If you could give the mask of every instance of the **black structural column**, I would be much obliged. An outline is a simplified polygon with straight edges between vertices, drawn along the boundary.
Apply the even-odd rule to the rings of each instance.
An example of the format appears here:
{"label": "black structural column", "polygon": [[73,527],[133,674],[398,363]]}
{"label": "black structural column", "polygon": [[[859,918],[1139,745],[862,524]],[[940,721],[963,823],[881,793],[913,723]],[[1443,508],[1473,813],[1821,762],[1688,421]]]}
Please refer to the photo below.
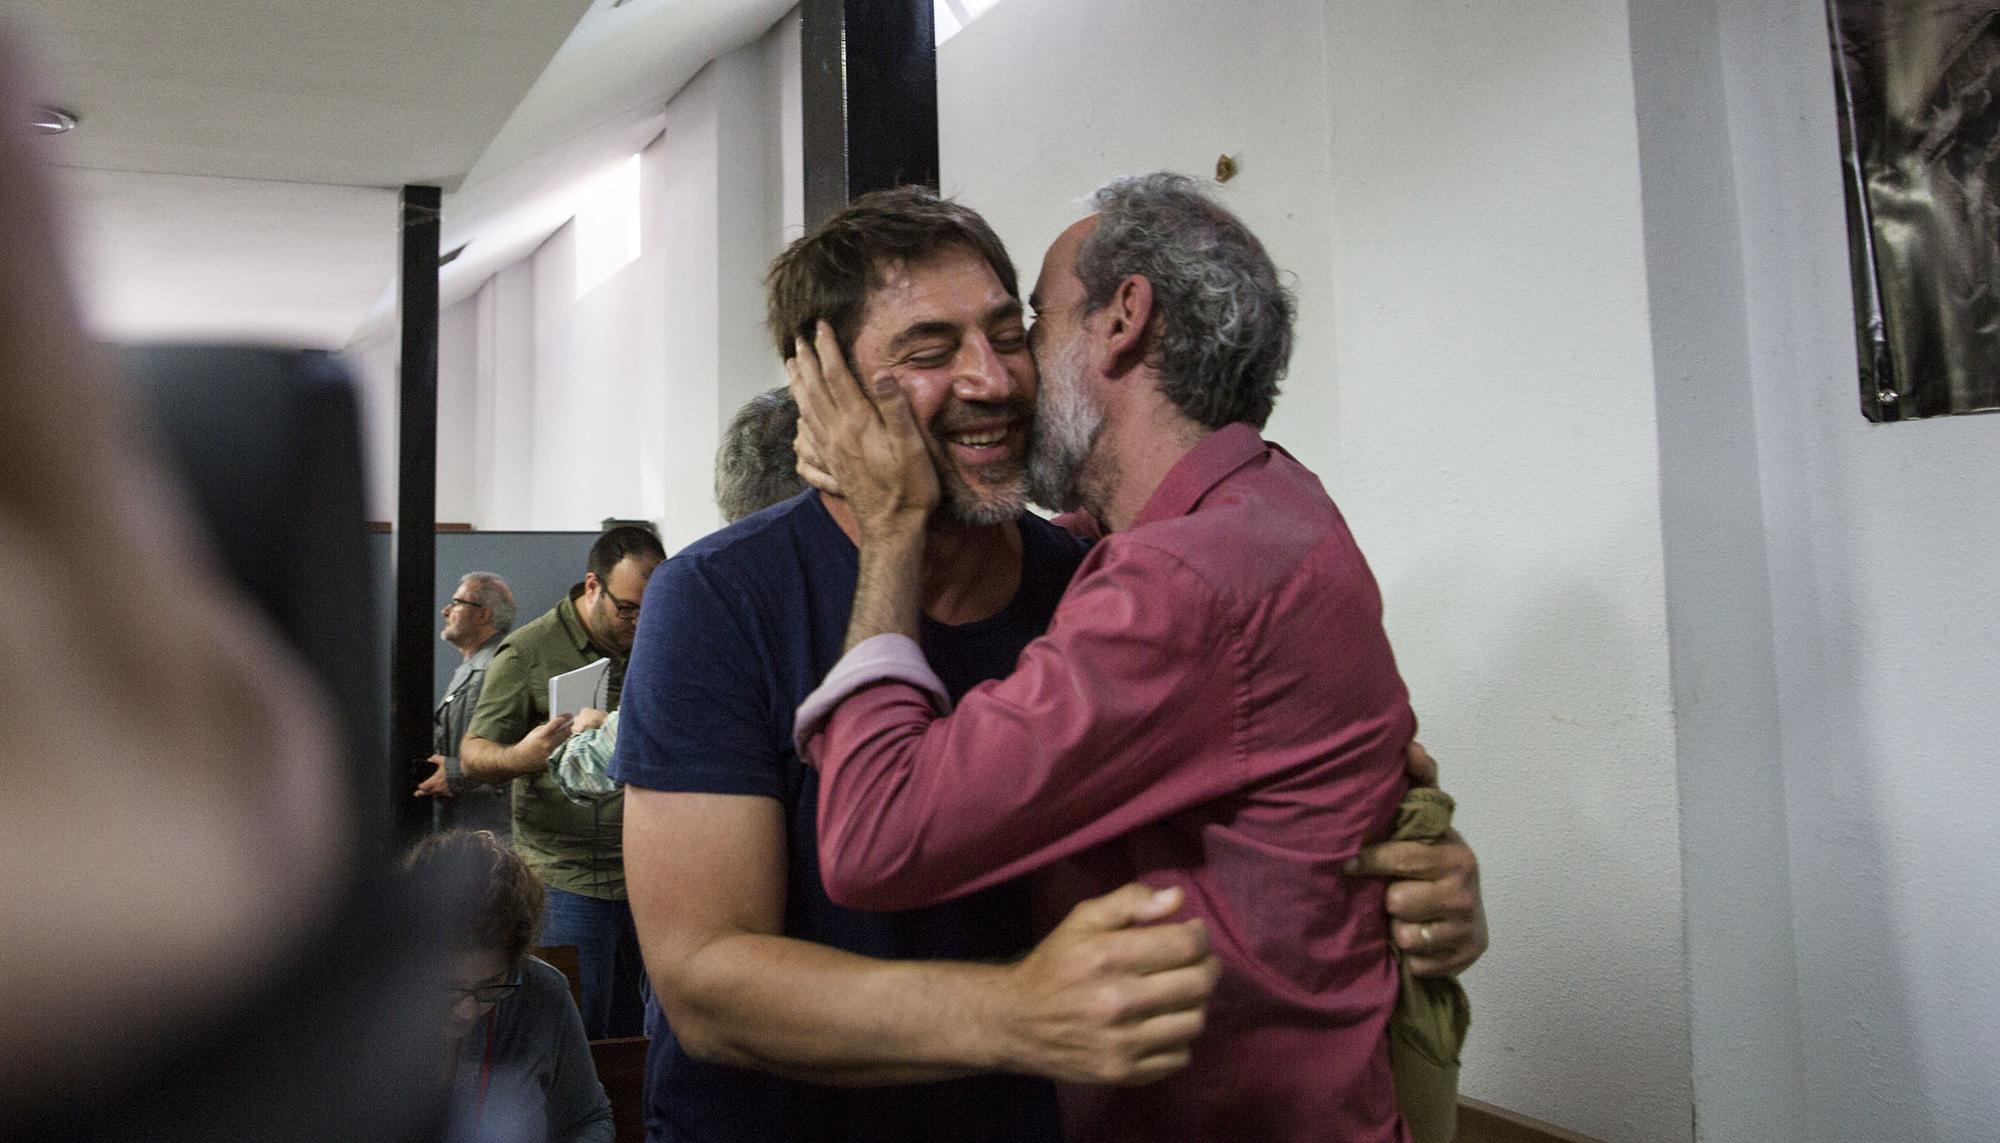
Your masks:
{"label": "black structural column", "polygon": [[909,183],[938,187],[938,135],[933,0],[803,0],[802,101],[805,224],[811,228],[842,208],[853,196]]}
{"label": "black structural column", "polygon": [[433,600],[435,574],[437,390],[441,189],[410,185],[401,190],[401,228],[398,504],[395,538],[395,607],[388,793],[398,844],[419,836],[430,820],[429,806],[410,795],[420,773],[415,763],[431,754],[434,657]]}

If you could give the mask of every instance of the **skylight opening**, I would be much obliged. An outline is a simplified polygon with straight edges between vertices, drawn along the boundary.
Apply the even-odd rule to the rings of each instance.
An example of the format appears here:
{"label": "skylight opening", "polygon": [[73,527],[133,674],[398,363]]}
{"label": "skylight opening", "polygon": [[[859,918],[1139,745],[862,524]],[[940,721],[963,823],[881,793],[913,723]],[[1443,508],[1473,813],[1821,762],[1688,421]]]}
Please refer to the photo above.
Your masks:
{"label": "skylight opening", "polygon": [[585,189],[575,217],[576,258],[576,296],[579,300],[636,259],[642,251],[640,178],[641,158],[636,153],[593,180]]}
{"label": "skylight opening", "polygon": [[934,0],[934,43],[940,46],[997,4],[1000,0]]}

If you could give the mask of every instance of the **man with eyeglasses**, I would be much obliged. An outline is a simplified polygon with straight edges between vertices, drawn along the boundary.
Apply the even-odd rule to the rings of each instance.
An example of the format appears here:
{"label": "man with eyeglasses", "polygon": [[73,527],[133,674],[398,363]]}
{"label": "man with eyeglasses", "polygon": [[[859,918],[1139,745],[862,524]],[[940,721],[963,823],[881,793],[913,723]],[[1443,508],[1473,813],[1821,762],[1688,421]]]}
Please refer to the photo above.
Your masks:
{"label": "man with eyeglasses", "polygon": [[548,680],[601,659],[611,660],[606,707],[616,710],[647,581],[665,556],[660,540],[649,529],[627,525],[608,529],[590,549],[585,579],[550,611],[520,627],[499,644],[460,750],[462,774],[473,781],[513,786],[514,848],[549,888],[543,943],[577,946],[584,1026],[591,1039],[641,1034],[644,970],[627,899],[621,842],[623,789],[580,802],[566,795],[548,770],[549,757],[572,733],[571,717],[548,711]]}
{"label": "man with eyeglasses", "polygon": [[458,750],[478,703],[487,671],[503,637],[512,629],[516,612],[513,594],[505,581],[493,573],[481,571],[462,576],[443,612],[442,640],[460,651],[462,658],[434,711],[434,753],[426,761],[436,769],[416,787],[415,796],[433,798],[433,829],[487,830],[504,840],[512,838],[509,787],[472,781],[464,776]]}

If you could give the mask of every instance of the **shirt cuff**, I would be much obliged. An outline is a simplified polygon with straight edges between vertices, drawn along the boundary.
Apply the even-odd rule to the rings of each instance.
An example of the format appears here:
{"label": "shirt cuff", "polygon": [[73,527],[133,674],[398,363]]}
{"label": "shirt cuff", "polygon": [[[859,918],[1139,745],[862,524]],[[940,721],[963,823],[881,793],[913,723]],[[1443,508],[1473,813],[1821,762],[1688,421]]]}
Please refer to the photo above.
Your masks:
{"label": "shirt cuff", "polygon": [[1102,540],[1105,534],[1101,524],[1094,515],[1087,511],[1079,509],[1056,517],[1051,521],[1080,539],[1094,542]]}
{"label": "shirt cuff", "polygon": [[448,792],[453,795],[463,794],[471,784],[463,774],[460,758],[456,755],[445,755],[443,767]]}
{"label": "shirt cuff", "polygon": [[820,734],[842,702],[862,689],[882,682],[900,682],[925,691],[940,717],[949,713],[951,704],[946,687],[929,666],[918,643],[904,634],[882,634],[866,639],[848,651],[798,709],[795,720],[795,743],[800,759],[809,765],[817,765],[808,745]]}

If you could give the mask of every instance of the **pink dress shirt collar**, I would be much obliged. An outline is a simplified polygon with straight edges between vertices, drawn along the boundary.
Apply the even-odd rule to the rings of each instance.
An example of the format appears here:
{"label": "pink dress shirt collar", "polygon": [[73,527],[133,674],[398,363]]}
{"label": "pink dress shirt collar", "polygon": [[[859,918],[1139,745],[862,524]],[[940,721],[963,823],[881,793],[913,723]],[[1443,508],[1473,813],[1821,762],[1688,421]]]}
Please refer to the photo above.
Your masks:
{"label": "pink dress shirt collar", "polygon": [[1246,464],[1264,455],[1268,446],[1256,429],[1246,423],[1235,422],[1213,432],[1195,446],[1178,461],[1149,498],[1130,527],[1137,528],[1146,524],[1189,514],[1211,490]]}

